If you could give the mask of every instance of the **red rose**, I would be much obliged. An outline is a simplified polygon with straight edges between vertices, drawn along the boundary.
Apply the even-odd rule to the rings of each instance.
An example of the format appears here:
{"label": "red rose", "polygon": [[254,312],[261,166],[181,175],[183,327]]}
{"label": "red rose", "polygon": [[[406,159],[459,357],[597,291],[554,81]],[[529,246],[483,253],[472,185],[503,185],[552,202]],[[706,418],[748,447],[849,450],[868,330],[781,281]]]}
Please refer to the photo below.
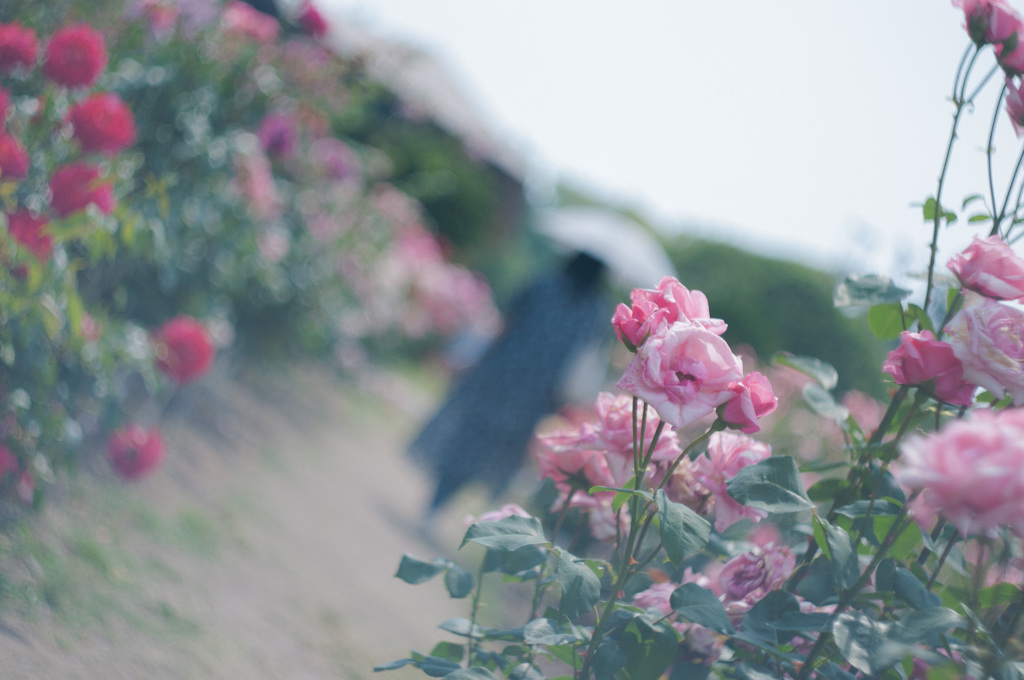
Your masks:
{"label": "red rose", "polygon": [[71,108],[68,118],[74,129],[74,136],[79,142],[84,152],[97,152],[112,155],[133,144],[136,137],[134,118],[131,111],[118,95],[106,92],[94,94]]}
{"label": "red rose", "polygon": [[177,316],[164,324],[153,334],[153,340],[156,350],[156,364],[158,369],[179,384],[185,384],[199,378],[211,368],[214,360],[214,347],[205,326],[198,320],[185,316]]}
{"label": "red rose", "polygon": [[310,36],[317,39],[321,38],[326,34],[328,26],[322,15],[319,12],[310,2],[305,2],[297,15],[296,20],[300,27]]}
{"label": "red rose", "polygon": [[20,66],[31,67],[35,64],[38,53],[38,44],[34,30],[25,27],[18,23],[5,24],[0,22],[0,72],[10,72]]}
{"label": "red rose", "polygon": [[52,35],[46,49],[43,67],[44,74],[53,82],[70,87],[93,85],[107,64],[107,52],[103,37],[100,33],[87,24],[78,24],[61,29]]}
{"label": "red rose", "polygon": [[30,165],[29,154],[23,145],[14,137],[0,131],[0,179],[23,178],[27,176]]}
{"label": "red rose", "polygon": [[157,428],[148,429],[136,424],[128,424],[113,432],[108,441],[108,458],[115,471],[124,479],[133,480],[142,476],[159,465],[164,456],[163,441]]}
{"label": "red rose", "polygon": [[50,181],[53,209],[61,217],[83,210],[92,202],[105,214],[110,214],[116,205],[111,183],[99,183],[99,169],[95,166],[85,163],[72,163],[56,169]]}
{"label": "red rose", "polygon": [[7,229],[9,234],[32,253],[41,261],[45,261],[52,251],[53,245],[52,238],[44,232],[48,223],[45,218],[34,216],[26,210],[19,210],[13,213],[7,213]]}

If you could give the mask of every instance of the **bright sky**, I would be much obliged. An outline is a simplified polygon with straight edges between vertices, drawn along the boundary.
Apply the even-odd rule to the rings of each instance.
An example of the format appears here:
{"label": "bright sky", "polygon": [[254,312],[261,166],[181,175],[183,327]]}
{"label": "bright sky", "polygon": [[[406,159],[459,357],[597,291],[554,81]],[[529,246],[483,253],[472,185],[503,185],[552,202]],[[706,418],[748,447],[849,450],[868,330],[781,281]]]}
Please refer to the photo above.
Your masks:
{"label": "bright sky", "polygon": [[[790,1],[785,3],[654,0],[619,2],[529,0],[320,0],[328,17],[336,12],[373,32],[406,40],[436,54],[451,70],[493,129],[527,157],[535,185],[544,189],[556,176],[644,211],[658,223],[768,253],[846,269],[891,273],[924,263],[930,230],[913,204],[934,193],[951,121],[950,93],[957,64],[967,44],[961,13],[946,2],[931,0]],[[982,153],[995,99],[978,105],[953,163],[974,163],[971,173],[951,179],[945,203],[958,209],[964,195],[987,192]],[[1010,131],[995,145],[1015,161],[1019,146]],[[955,236],[963,243],[984,228],[962,225]]]}

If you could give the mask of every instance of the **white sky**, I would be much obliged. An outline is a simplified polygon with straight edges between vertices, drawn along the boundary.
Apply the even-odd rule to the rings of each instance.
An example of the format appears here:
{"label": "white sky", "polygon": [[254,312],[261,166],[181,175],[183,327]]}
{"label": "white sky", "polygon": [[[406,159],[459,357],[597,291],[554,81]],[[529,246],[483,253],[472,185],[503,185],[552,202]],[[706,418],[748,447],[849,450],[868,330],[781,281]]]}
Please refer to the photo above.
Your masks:
{"label": "white sky", "polygon": [[[335,12],[373,32],[404,39],[437,54],[495,130],[527,157],[535,184],[544,187],[556,176],[642,210],[658,223],[770,254],[855,270],[888,273],[923,264],[930,232],[915,204],[934,192],[953,112],[948,100],[956,67],[967,44],[961,13],[944,0],[797,0],[781,3],[754,1],[624,0],[319,0],[329,18]],[[945,197],[947,206],[958,208],[964,195],[987,192],[982,152],[995,99],[983,101],[968,121],[953,163],[974,163],[970,173],[953,176]],[[1010,131],[995,146],[1015,161],[1019,146]],[[985,228],[963,225],[953,236],[962,243]],[[978,76],[992,63],[989,55]]]}

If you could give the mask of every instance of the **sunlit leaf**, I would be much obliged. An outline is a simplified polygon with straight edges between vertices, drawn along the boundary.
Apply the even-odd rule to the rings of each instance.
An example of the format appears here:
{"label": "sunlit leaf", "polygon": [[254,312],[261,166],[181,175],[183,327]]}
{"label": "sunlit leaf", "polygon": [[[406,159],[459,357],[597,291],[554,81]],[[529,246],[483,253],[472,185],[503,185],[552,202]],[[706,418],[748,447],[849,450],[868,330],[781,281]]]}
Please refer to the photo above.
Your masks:
{"label": "sunlit leaf", "polygon": [[711,523],[685,505],[671,501],[667,497],[665,492],[662,488],[655,495],[660,521],[660,534],[668,559],[678,567],[682,560],[699,552],[708,542],[711,532]]}
{"label": "sunlit leaf", "polygon": [[805,492],[802,479],[794,461],[791,456],[771,456],[755,464],[743,468],[731,479],[727,483],[727,490],[730,496],[743,505],[773,513],[797,512],[809,509],[813,506]]}
{"label": "sunlit leaf", "polygon": [[513,515],[497,521],[488,521],[475,523],[469,527],[460,546],[460,550],[469,542],[474,542],[493,550],[506,551],[515,551],[527,545],[547,543],[541,523],[537,518]]}

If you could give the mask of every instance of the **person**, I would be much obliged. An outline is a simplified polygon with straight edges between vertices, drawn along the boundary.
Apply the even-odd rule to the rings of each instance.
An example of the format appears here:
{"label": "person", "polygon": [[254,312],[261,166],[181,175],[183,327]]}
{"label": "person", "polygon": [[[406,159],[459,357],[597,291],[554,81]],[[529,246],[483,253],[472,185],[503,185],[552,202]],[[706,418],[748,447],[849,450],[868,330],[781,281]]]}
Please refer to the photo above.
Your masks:
{"label": "person", "polygon": [[495,498],[503,491],[519,469],[538,421],[564,405],[564,390],[575,360],[593,349],[607,336],[611,307],[604,293],[605,265],[596,258],[581,251],[572,256],[561,270],[542,277],[515,296],[508,308],[504,329],[479,360],[460,375],[443,404],[410,444],[409,452],[428,472],[434,480],[434,490],[423,525],[464,485],[477,480],[486,484]]}

